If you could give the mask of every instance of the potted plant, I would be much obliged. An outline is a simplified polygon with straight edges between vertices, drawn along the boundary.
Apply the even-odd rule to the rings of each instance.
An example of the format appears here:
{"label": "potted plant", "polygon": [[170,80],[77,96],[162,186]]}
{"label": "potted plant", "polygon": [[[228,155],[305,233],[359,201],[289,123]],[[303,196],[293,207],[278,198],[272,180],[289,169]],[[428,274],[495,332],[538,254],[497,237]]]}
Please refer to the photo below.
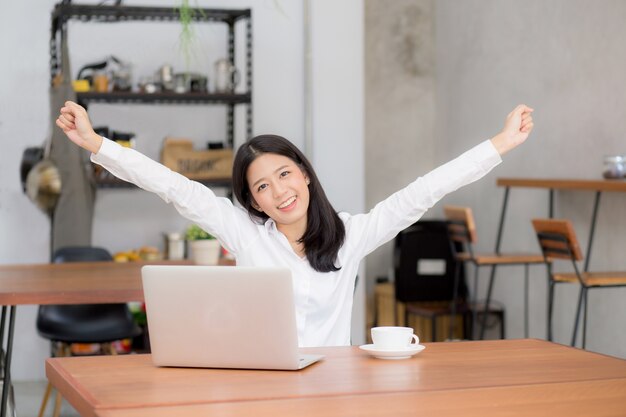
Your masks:
{"label": "potted plant", "polygon": [[219,262],[220,248],[220,242],[213,236],[198,226],[194,224],[187,228],[185,235],[191,250],[191,257],[196,264],[205,265],[215,265]]}
{"label": "potted plant", "polygon": [[203,10],[197,6],[193,7],[188,0],[181,0],[180,6],[176,9],[178,13],[181,27],[179,38],[180,51],[183,56],[185,64],[185,70],[188,74],[190,70],[190,65],[194,47],[197,41],[193,24],[195,20],[201,17],[206,17]]}

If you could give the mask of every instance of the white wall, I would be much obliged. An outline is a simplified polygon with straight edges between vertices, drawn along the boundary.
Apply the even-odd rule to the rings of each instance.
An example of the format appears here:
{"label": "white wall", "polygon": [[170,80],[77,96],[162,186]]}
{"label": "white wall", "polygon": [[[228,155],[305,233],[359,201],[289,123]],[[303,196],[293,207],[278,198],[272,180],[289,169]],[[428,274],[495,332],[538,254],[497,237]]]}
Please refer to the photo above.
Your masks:
{"label": "white wall", "polygon": [[[339,2],[331,0],[311,0],[310,4],[311,28],[311,64],[313,105],[312,110],[312,162],[327,193],[336,210],[357,213],[364,212],[365,189],[364,184],[364,153],[363,112],[364,100],[363,81],[364,73],[363,50],[363,0],[346,0]],[[353,311],[352,344],[359,344],[365,341],[365,270],[361,266]]]}
{"label": "white wall", "polygon": [[[48,262],[49,222],[21,192],[18,173],[22,151],[25,147],[41,145],[50,128],[47,88],[49,76],[49,16],[55,1],[40,0],[28,2],[0,2],[0,55],[4,57],[0,80],[0,219],[0,264]],[[323,102],[323,112],[318,109],[313,128],[315,135],[314,163],[328,193],[339,209],[360,210],[363,202],[362,141],[362,83],[359,79],[361,42],[361,1],[351,1],[342,5],[342,19],[338,19],[330,2],[315,2],[314,17],[325,22],[313,22],[312,27],[323,27],[324,31],[311,33],[317,53],[313,61],[318,69],[327,68],[314,79],[314,107]],[[304,111],[303,2],[259,0],[199,0],[200,7],[252,8],[254,33],[254,134],[273,132],[285,136],[302,148],[304,141]],[[117,24],[86,24],[75,22],[69,27],[69,35],[73,74],[85,63],[97,61],[110,54],[133,62],[135,78],[151,74],[164,63],[172,64],[177,71],[184,70],[184,60],[178,53],[178,28],[176,24],[131,23]],[[139,190],[105,190],[98,191],[94,222],[93,243],[107,248],[112,252],[150,245],[162,247],[162,233],[182,229],[187,224],[173,209],[154,196]],[[223,138],[225,134],[224,110],[205,106],[119,106],[93,104],[89,110],[94,124],[137,133],[137,149],[157,159],[162,139],[167,135],[190,137],[199,143]],[[12,375],[17,380],[44,379],[44,359],[48,354],[48,344],[35,333],[36,306],[18,307]],[[212,73],[213,62],[226,54],[223,48],[225,32],[214,25],[201,25],[196,28],[199,42],[190,70]],[[353,150],[354,157],[341,182],[335,181],[333,154],[337,133],[350,138],[343,146]],[[361,341],[363,308],[358,300],[355,314],[353,340]],[[350,51],[338,72],[331,70],[337,62],[332,51],[337,45]],[[125,4],[171,6],[173,1],[153,0],[136,0]],[[346,71],[357,72],[355,78],[345,84]],[[351,96],[350,107],[335,97]],[[243,129],[241,124],[237,130],[237,141],[243,140]]]}

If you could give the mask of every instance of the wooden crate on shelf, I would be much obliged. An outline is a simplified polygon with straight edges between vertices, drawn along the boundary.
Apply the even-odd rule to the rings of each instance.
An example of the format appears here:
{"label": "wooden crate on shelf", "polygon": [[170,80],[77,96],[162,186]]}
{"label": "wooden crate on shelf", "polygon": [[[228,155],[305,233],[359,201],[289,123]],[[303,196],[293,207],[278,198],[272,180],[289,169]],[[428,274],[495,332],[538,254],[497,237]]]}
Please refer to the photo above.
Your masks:
{"label": "wooden crate on shelf", "polygon": [[232,149],[194,150],[193,143],[190,139],[170,138],[166,138],[164,142],[161,157],[161,162],[172,170],[180,173],[191,179],[198,180],[221,179],[226,179],[230,178],[232,173],[233,155]]}

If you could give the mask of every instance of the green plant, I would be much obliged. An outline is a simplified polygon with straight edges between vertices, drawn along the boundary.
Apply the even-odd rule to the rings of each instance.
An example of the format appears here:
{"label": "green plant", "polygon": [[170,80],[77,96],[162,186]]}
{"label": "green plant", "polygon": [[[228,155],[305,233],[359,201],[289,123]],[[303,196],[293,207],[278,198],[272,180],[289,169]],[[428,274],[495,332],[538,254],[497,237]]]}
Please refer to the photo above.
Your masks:
{"label": "green plant", "polygon": [[179,37],[180,50],[183,55],[187,72],[189,72],[190,63],[196,38],[193,25],[193,21],[200,16],[205,17],[204,11],[198,7],[191,7],[189,0],[181,0],[180,6],[177,10],[179,15],[179,19],[181,26],[181,31]]}
{"label": "green plant", "polygon": [[185,235],[186,239],[191,241],[196,240],[208,240],[216,238],[195,224],[194,224],[187,227]]}

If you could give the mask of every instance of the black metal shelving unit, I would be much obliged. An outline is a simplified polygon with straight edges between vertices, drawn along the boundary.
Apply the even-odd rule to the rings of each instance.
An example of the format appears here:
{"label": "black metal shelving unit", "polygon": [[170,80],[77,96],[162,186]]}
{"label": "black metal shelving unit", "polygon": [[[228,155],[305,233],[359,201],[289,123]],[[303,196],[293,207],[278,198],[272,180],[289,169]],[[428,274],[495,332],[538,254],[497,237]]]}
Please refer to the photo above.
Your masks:
{"label": "black metal shelving unit", "polygon": [[251,102],[250,94],[198,93],[194,92],[190,93],[161,92],[157,93],[125,92],[109,92],[105,93],[93,92],[82,92],[77,94],[77,100],[81,103],[88,104],[93,102],[126,104],[130,103],[145,104],[226,104],[230,105],[239,104],[246,104]]}
{"label": "black metal shelving unit", "polygon": [[[227,146],[234,147],[235,105],[246,105],[246,138],[252,137],[252,15],[250,9],[195,9],[192,19],[197,22],[218,23],[226,24],[228,31],[228,59],[235,63],[235,24],[240,21],[245,21],[245,72],[246,88],[244,93],[233,94],[215,93],[171,93],[111,92],[105,93],[89,92],[77,93],[78,102],[86,106],[92,103],[166,105],[227,105]],[[52,12],[50,49],[51,83],[61,71],[62,59],[60,55],[62,41],[66,31],[62,30],[68,21],[119,23],[133,21],[165,22],[179,20],[178,10],[174,7],[160,7],[93,5],[72,4],[65,1],[56,5]],[[117,187],[130,187],[130,183],[106,178],[96,178],[99,186],[104,188]],[[200,181],[207,185],[230,187],[231,183],[229,179]]]}
{"label": "black metal shelving unit", "polygon": [[[105,188],[128,189],[137,188],[134,184],[121,180],[115,177],[107,171],[98,172],[94,177],[99,188]],[[230,178],[222,178],[224,179],[195,180],[209,187],[219,187],[232,188],[232,182]]]}

